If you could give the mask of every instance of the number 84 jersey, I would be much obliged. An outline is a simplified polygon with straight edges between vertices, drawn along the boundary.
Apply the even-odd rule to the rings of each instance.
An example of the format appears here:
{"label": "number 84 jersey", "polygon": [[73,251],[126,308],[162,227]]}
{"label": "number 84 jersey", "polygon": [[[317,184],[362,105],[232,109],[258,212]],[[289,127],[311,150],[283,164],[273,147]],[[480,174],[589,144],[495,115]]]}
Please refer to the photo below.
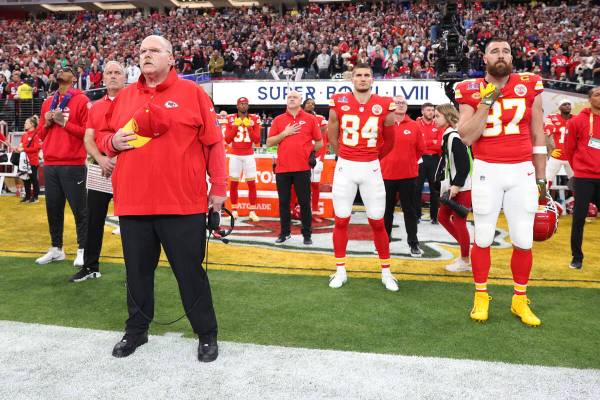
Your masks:
{"label": "number 84 jersey", "polygon": [[[486,126],[482,135],[472,146],[474,158],[491,163],[518,163],[532,160],[531,124],[532,106],[536,96],[543,92],[543,86],[541,78],[537,75],[529,73],[512,73],[507,83],[501,90],[501,97],[495,101],[488,114]],[[480,91],[480,85],[486,85],[484,78],[465,80],[455,85],[455,98],[458,103],[468,105],[476,110],[481,100]]]}
{"label": "number 84 jersey", "polygon": [[367,104],[360,104],[352,93],[339,93],[333,95],[330,101],[330,110],[335,110],[339,123],[339,156],[345,160],[364,162],[377,160],[379,147],[383,144],[383,127],[386,116],[396,108],[392,98],[372,94]]}

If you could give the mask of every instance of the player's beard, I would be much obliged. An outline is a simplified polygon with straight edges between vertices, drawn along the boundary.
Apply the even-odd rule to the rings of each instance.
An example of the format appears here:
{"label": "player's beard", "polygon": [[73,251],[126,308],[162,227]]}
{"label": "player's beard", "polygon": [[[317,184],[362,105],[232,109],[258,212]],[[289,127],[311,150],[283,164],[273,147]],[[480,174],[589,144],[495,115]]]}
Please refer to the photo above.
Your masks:
{"label": "player's beard", "polygon": [[369,93],[371,92],[371,87],[363,88],[365,89],[356,87],[353,89],[358,93]]}
{"label": "player's beard", "polygon": [[486,72],[492,76],[496,78],[503,78],[509,75],[513,71],[513,66],[511,62],[499,61],[492,65],[488,64],[486,67]]}

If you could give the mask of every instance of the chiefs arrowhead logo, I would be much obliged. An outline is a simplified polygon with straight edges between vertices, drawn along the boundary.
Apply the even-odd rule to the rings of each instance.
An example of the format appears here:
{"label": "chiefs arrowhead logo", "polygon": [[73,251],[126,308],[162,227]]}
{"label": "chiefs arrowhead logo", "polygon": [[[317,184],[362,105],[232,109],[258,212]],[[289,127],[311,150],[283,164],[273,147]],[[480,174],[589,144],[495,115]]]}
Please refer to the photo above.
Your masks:
{"label": "chiefs arrowhead logo", "polygon": [[164,103],[165,108],[170,109],[179,107],[177,103],[173,101],[168,101]]}

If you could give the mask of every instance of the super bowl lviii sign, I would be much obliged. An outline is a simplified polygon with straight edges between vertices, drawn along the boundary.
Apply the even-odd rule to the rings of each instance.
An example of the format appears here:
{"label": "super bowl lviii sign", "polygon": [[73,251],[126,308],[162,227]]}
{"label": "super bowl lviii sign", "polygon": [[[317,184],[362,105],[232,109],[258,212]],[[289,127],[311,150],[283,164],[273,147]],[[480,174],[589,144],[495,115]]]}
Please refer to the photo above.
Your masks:
{"label": "super bowl lviii sign", "polygon": [[[314,99],[317,105],[327,105],[333,93],[352,92],[352,84],[348,81],[335,81],[321,80],[292,82],[278,81],[214,81],[212,89],[213,93],[213,102],[217,105],[235,105],[238,97],[243,96],[248,98],[251,105],[284,105],[288,93],[293,90],[298,91],[305,98]],[[409,105],[420,105],[427,102],[438,104],[449,102],[441,82],[430,80],[381,80],[374,82],[372,92],[384,96],[396,96],[403,95],[407,100]]]}

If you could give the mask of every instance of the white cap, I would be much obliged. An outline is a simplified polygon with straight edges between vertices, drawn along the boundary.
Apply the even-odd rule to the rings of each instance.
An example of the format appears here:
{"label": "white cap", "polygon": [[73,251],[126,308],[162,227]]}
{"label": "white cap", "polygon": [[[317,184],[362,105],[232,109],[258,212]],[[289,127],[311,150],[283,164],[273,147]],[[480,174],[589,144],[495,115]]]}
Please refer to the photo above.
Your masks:
{"label": "white cap", "polygon": [[560,100],[559,98],[558,105],[559,107],[563,105],[564,104],[572,104],[571,100],[570,100],[567,98],[561,98]]}

